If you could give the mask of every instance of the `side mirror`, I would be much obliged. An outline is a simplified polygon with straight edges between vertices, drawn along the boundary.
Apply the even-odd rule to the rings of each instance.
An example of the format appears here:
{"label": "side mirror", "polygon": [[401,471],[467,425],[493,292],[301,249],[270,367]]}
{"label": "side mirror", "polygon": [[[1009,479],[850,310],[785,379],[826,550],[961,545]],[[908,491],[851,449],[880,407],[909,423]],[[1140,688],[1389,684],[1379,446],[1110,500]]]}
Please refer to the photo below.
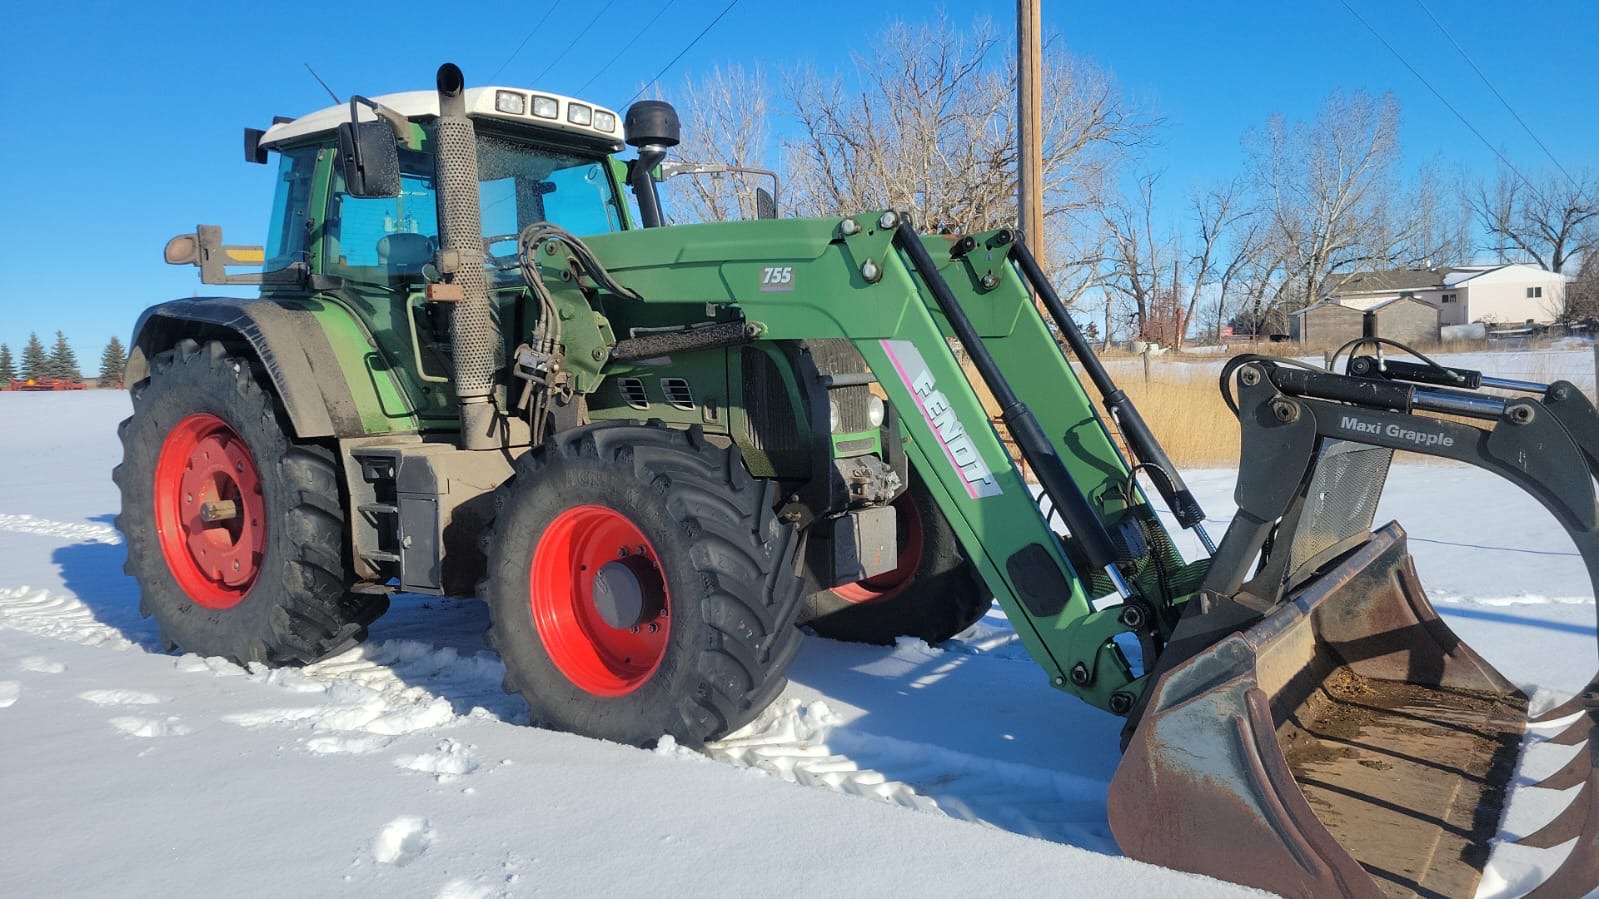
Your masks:
{"label": "side mirror", "polygon": [[764,220],[777,218],[777,205],[773,194],[764,188],[757,188],[755,198],[757,218]]}
{"label": "side mirror", "polygon": [[380,121],[364,122],[352,121],[338,125],[338,159],[348,195],[358,198],[388,198],[398,196],[401,189],[401,178],[395,134],[388,122]]}

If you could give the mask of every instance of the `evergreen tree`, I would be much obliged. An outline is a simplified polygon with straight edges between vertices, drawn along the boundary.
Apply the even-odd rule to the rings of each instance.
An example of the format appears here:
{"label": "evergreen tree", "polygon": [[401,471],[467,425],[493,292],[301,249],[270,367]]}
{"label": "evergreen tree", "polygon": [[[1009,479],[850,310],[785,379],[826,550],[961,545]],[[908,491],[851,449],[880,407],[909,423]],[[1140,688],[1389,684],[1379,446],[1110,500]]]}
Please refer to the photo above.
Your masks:
{"label": "evergreen tree", "polygon": [[8,383],[17,380],[17,371],[11,350],[7,344],[0,342],[0,382]]}
{"label": "evergreen tree", "polygon": [[30,333],[29,340],[22,353],[22,369],[20,373],[21,378],[25,380],[37,380],[48,377],[49,365],[49,359],[36,333]]}
{"label": "evergreen tree", "polygon": [[103,352],[98,379],[98,387],[117,387],[122,384],[127,360],[127,355],[118,337],[113,336]]}
{"label": "evergreen tree", "polygon": [[58,330],[56,334],[56,341],[48,360],[49,370],[48,377],[74,382],[82,382],[82,376],[75,353],[69,346],[63,332]]}

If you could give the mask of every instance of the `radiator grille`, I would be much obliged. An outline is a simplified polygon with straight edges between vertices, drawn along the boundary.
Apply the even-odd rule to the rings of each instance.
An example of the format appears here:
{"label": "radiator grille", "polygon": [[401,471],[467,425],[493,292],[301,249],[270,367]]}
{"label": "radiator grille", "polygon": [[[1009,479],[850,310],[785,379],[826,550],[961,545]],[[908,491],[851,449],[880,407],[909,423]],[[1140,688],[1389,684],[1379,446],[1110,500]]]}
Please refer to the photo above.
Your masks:
{"label": "radiator grille", "polygon": [[741,352],[741,362],[747,446],[764,454],[799,447],[801,439],[795,421],[795,412],[792,408],[781,374],[770,355],[754,347],[746,347]]}
{"label": "radiator grille", "polygon": [[[850,340],[842,339],[818,339],[804,342],[821,374],[855,374],[869,372],[869,368]],[[875,429],[868,418],[868,403],[872,392],[866,385],[835,388],[829,391],[829,400],[838,406],[840,420],[838,432],[851,433]]]}

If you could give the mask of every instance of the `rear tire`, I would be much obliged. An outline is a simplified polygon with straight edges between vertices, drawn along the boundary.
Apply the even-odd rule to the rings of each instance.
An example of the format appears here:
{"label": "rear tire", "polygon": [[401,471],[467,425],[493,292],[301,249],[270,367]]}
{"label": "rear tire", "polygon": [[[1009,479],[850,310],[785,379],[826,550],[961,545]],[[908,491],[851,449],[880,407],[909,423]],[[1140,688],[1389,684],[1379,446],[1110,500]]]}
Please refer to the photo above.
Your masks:
{"label": "rear tire", "polygon": [[792,624],[802,602],[801,580],[794,572],[795,532],[774,514],[775,486],[751,478],[736,451],[710,445],[700,432],[631,425],[596,425],[568,431],[517,461],[515,476],[496,492],[497,519],[488,540],[488,571],[480,590],[492,615],[489,640],[506,664],[505,689],[523,696],[535,725],[633,745],[650,745],[664,734],[689,747],[724,735],[750,721],[783,689],[785,671],[803,636]]}
{"label": "rear tire", "polygon": [[[115,522],[125,538],[128,556],[124,570],[140,583],[142,615],[156,618],[164,645],[240,663],[292,664],[312,662],[357,644],[388,604],[385,596],[349,594],[342,508],[334,453],[325,447],[293,440],[270,392],[262,387],[248,358],[230,355],[221,343],[186,340],[153,358],[150,377],[130,389],[134,413],[118,427],[125,455],[112,474],[121,491],[122,509]],[[199,512],[207,504],[231,508],[232,516],[207,522]]]}
{"label": "rear tire", "polygon": [[900,637],[912,637],[933,644],[944,642],[975,624],[991,608],[992,596],[965,555],[951,527],[918,474],[912,471],[906,491],[894,502],[899,521],[899,565],[894,571],[853,584],[813,593],[807,599],[801,622],[820,636],[841,641],[891,645]]}

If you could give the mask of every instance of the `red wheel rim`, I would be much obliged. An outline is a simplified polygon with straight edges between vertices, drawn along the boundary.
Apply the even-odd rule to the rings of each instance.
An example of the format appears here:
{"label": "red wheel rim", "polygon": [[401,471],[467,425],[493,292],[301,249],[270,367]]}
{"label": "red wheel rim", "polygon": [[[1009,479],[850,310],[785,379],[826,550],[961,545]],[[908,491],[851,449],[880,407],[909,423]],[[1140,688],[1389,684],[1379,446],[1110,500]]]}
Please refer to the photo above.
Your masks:
{"label": "red wheel rim", "polygon": [[858,604],[887,599],[898,594],[911,584],[922,561],[924,546],[922,519],[916,503],[907,489],[893,504],[899,520],[899,550],[895,568],[881,575],[833,588],[833,593],[847,602]]}
{"label": "red wheel rim", "polygon": [[192,601],[206,608],[225,609],[237,605],[249,592],[259,573],[266,539],[265,508],[258,469],[247,445],[229,425],[214,415],[199,413],[186,416],[167,434],[158,456],[153,485],[156,530],[163,558],[180,588]]}
{"label": "red wheel rim", "polygon": [[530,565],[530,606],[537,633],[556,668],[576,686],[593,695],[615,697],[634,692],[658,670],[666,652],[670,629],[670,601],[656,550],[632,521],[615,510],[600,505],[581,505],[563,511],[543,530]]}

